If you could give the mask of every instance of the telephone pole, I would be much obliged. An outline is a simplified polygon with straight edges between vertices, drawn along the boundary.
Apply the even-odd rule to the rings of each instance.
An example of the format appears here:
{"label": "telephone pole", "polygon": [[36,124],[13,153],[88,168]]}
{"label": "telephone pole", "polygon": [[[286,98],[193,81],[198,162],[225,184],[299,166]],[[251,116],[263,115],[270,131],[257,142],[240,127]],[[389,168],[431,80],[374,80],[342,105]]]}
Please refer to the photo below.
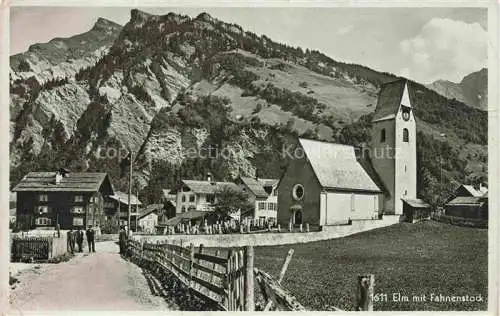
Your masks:
{"label": "telephone pole", "polygon": [[130,236],[131,224],[131,204],[132,184],[132,169],[133,157],[133,153],[131,149],[130,152],[130,162],[129,179],[129,183],[128,202],[128,221],[127,236]]}

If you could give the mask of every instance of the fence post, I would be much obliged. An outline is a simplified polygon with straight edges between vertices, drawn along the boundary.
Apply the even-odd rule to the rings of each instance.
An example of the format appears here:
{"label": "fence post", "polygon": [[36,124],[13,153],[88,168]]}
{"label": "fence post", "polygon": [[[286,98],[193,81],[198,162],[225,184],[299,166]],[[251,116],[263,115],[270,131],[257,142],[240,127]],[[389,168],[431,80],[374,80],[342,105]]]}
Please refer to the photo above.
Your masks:
{"label": "fence post", "polygon": [[357,286],[358,290],[357,297],[357,310],[362,311],[373,311],[373,302],[374,288],[375,278],[373,274],[358,276],[357,281]]}
{"label": "fence post", "polygon": [[310,232],[310,230],[309,223],[306,223],[306,232]]}
{"label": "fence post", "polygon": [[254,292],[254,250],[253,246],[245,246],[245,311],[255,311]]}
{"label": "fence post", "polygon": [[232,261],[233,251],[234,250],[230,249],[227,256],[227,262],[225,278],[225,288],[227,291],[227,305],[226,307],[228,311],[233,311],[233,298],[232,277]]}
{"label": "fence post", "polygon": [[281,225],[279,224],[278,223],[277,228],[278,232],[281,232]]}
{"label": "fence post", "polygon": [[[204,246],[205,245],[201,244],[199,246],[199,254],[203,254]],[[199,275],[200,270],[198,268],[196,271],[196,276],[199,277],[200,277],[200,273]],[[200,259],[199,260],[198,258],[197,263],[200,264]]]}
{"label": "fence post", "polygon": [[189,262],[190,266],[189,267],[189,288],[193,288],[193,279],[192,277],[194,272],[193,267],[194,269],[194,244],[192,243],[190,243],[190,257]]}
{"label": "fence post", "polygon": [[303,226],[302,222],[299,226],[300,233],[301,232],[303,232]]}
{"label": "fence post", "polygon": [[290,220],[289,225],[289,232],[292,232],[292,227],[293,229],[292,223]]}

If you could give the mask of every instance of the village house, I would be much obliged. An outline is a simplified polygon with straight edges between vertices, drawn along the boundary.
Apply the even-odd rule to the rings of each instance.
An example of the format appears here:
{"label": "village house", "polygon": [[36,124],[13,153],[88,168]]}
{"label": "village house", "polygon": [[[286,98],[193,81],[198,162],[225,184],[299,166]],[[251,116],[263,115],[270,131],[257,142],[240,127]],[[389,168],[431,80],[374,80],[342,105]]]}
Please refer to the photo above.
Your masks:
{"label": "village house", "polygon": [[139,231],[150,234],[156,233],[156,227],[158,226],[159,218],[159,213],[162,213],[163,205],[161,204],[150,204],[140,212],[138,216],[138,221]]}
{"label": "village house", "polygon": [[[119,225],[128,225],[129,196],[129,194],[124,192],[119,191],[115,191],[113,195],[111,195],[104,197],[104,212],[107,220],[117,221]],[[142,204],[136,195],[132,194],[130,195],[131,215],[131,230],[136,231],[136,221],[139,214],[139,209]]]}
{"label": "village house", "polygon": [[64,168],[54,172],[30,172],[14,187],[13,192],[17,193],[16,215],[18,228],[24,230],[39,228],[55,228],[58,223],[61,229],[66,229],[79,227],[83,228],[89,225],[99,225],[104,219],[104,197],[114,193],[107,173],[100,173],[70,172]]}
{"label": "village house", "polygon": [[475,187],[471,185],[462,185],[457,188],[452,196],[445,205],[445,215],[464,218],[475,219],[488,219],[488,190],[485,186],[481,185]]}
{"label": "village house", "polygon": [[214,206],[217,202],[216,192],[217,193],[224,189],[240,190],[239,188],[235,183],[227,182],[217,182],[212,180],[211,176],[207,176],[207,181],[189,180],[182,180],[176,191],[177,198],[176,203],[176,214],[184,213],[191,210],[202,211],[214,211]]}
{"label": "village house", "polygon": [[235,181],[242,191],[247,193],[249,197],[249,201],[254,205],[254,209],[250,217],[256,220],[267,221],[276,221],[277,217],[278,189],[277,191],[278,179],[263,179],[251,177],[240,177]]}
{"label": "village house", "polygon": [[430,205],[417,198],[416,185],[416,125],[406,79],[383,84],[372,121],[371,142],[367,148],[355,148],[351,146],[303,139],[299,139],[290,163],[280,181],[278,187],[278,223],[299,225],[306,222],[312,225],[323,226],[345,224],[351,221],[377,219],[383,215],[396,215],[402,220],[413,220],[418,217],[425,216],[425,212],[417,212],[417,210],[428,210]]}
{"label": "village house", "polygon": [[162,194],[161,201],[162,203],[166,203],[168,201],[176,202],[177,197],[176,194],[175,194],[171,192],[173,190],[169,189],[162,189]]}

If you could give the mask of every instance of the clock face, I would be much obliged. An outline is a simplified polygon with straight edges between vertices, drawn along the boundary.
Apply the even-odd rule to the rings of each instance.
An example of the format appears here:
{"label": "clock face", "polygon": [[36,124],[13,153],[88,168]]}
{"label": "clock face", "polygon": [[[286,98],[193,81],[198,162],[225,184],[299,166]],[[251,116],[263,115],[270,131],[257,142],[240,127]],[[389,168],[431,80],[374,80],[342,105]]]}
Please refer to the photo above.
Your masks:
{"label": "clock face", "polygon": [[408,121],[410,118],[410,109],[403,109],[403,111],[402,116],[405,121]]}

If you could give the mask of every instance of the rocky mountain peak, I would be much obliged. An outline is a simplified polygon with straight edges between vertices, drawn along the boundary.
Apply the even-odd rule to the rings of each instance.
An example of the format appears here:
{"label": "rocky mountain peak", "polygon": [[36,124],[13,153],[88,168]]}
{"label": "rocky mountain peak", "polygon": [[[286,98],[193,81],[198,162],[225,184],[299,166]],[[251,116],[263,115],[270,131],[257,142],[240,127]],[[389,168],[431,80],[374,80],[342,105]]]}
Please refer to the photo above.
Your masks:
{"label": "rocky mountain peak", "polygon": [[122,26],[110,20],[100,17],[100,19],[99,17],[91,30],[106,30],[110,29],[119,30],[123,27]]}

